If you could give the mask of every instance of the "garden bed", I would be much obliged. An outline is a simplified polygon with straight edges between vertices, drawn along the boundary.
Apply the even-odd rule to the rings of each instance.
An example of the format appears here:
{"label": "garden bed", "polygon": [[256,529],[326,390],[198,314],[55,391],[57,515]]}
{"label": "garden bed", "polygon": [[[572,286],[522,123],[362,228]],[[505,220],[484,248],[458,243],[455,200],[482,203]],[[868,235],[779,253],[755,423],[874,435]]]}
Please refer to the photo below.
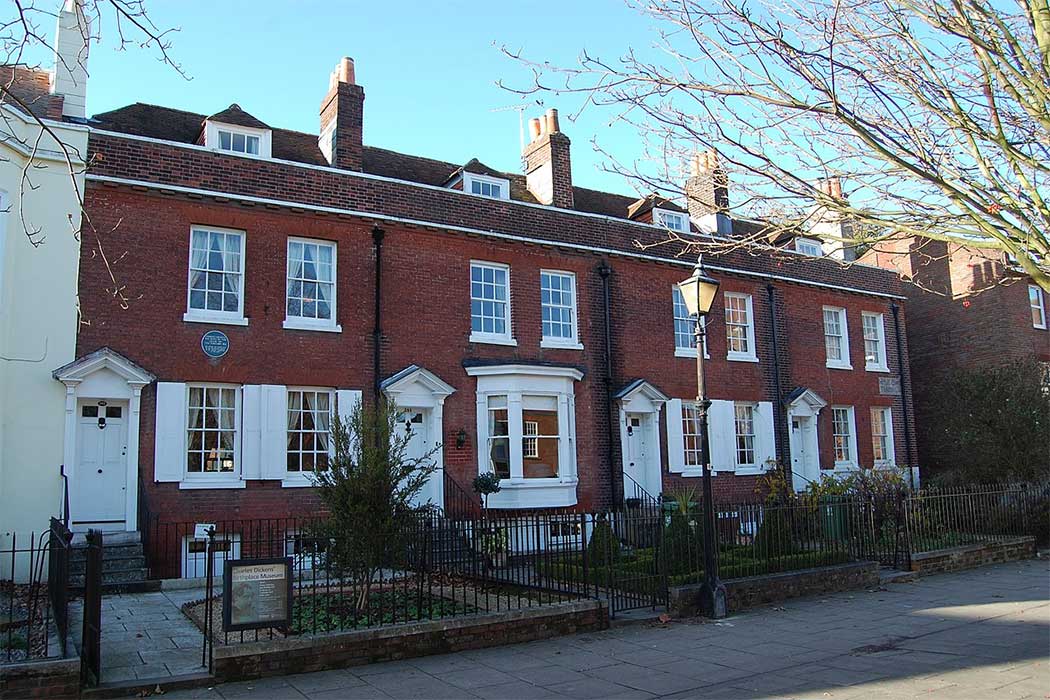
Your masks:
{"label": "garden bed", "polygon": [[[604,588],[613,588],[626,592],[649,595],[655,592],[656,587],[662,585],[662,575],[666,570],[668,586],[678,586],[701,582],[703,578],[702,566],[690,567],[670,566],[668,570],[663,567],[668,565],[655,560],[655,549],[643,548],[622,556],[618,562],[602,566],[589,565],[584,572],[583,554],[551,562],[537,562],[537,568],[553,579]],[[810,551],[770,557],[755,557],[751,546],[731,545],[722,548],[719,554],[719,575],[723,580],[750,577],[843,564],[854,560],[847,551]],[[702,559],[701,552],[693,552],[691,558]]]}

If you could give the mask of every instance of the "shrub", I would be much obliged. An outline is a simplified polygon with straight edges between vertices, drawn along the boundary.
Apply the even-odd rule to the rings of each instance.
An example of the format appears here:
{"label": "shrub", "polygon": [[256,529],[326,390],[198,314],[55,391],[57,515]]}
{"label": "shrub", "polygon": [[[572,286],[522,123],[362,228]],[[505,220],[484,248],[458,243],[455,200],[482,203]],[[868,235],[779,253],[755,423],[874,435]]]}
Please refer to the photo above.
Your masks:
{"label": "shrub", "polygon": [[670,574],[681,574],[702,566],[702,536],[688,516],[679,511],[675,511],[671,515],[668,525],[664,528],[662,552],[661,553],[666,572]]}
{"label": "shrub", "polygon": [[766,509],[762,523],[759,527],[754,540],[754,552],[757,557],[767,558],[793,554],[798,551],[792,531],[793,524],[786,510],[781,508]]}
{"label": "shrub", "polygon": [[621,545],[606,517],[600,517],[595,524],[588,547],[588,553],[591,566],[599,567],[618,564],[621,557]]}

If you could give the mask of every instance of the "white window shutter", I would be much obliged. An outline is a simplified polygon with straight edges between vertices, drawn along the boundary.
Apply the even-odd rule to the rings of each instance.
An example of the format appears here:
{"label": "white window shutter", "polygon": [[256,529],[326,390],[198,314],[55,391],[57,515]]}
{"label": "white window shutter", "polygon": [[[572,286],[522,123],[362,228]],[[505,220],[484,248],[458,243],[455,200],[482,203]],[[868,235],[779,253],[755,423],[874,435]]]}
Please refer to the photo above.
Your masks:
{"label": "white window shutter", "polygon": [[288,425],[287,388],[282,385],[262,385],[261,390],[261,430],[260,449],[261,479],[283,479],[287,477],[287,433]]}
{"label": "white window shutter", "polygon": [[[349,421],[351,415],[355,409],[362,401],[362,392],[359,390],[336,390],[337,414],[344,428],[349,430]],[[356,454],[356,444],[354,441],[354,436],[349,436],[350,445],[346,446],[351,455]]]}
{"label": "white window shutter", "polygon": [[242,429],[241,452],[241,472],[244,480],[253,480],[262,478],[262,456],[261,447],[262,419],[262,387],[258,385],[244,385],[242,389]]}
{"label": "white window shutter", "polygon": [[154,469],[154,478],[156,482],[180,482],[184,475],[187,456],[186,448],[187,432],[187,389],[185,383],[158,382],[156,394],[156,419]]}
{"label": "white window shutter", "polygon": [[773,407],[772,402],[758,402],[755,412],[756,450],[756,465],[763,469],[769,468],[769,461],[776,462],[776,438]]}
{"label": "white window shutter", "polygon": [[735,415],[734,402],[725,400],[713,400],[708,413],[711,463],[712,471],[734,471],[736,464],[735,448],[736,444]]}
{"label": "white window shutter", "polygon": [[668,461],[669,471],[673,473],[681,473],[685,470],[684,451],[684,442],[682,428],[682,401],[678,399],[670,399],[665,405]]}

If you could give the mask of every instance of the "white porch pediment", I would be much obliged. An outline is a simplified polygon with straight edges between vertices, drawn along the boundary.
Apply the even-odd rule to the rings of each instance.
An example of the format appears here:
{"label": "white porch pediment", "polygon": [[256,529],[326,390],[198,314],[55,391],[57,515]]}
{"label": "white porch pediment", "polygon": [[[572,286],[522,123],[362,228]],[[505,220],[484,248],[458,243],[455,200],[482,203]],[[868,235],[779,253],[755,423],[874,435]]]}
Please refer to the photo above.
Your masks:
{"label": "white porch pediment", "polygon": [[827,401],[810,389],[802,387],[798,387],[786,398],[785,403],[791,412],[806,415],[815,415],[819,414],[820,410],[827,406]]}
{"label": "white porch pediment", "polygon": [[669,397],[649,382],[641,379],[637,379],[626,386],[616,393],[613,397],[621,402],[621,407],[624,412],[631,413],[649,413],[658,412],[661,406],[668,401]]}
{"label": "white porch pediment", "polygon": [[413,364],[394,374],[381,382],[380,387],[387,396],[400,406],[424,408],[442,404],[447,397],[456,391],[453,387],[425,368]]}
{"label": "white porch pediment", "polygon": [[124,356],[108,347],[103,347],[53,371],[53,378],[69,386],[78,385],[97,372],[104,370],[114,374],[130,386],[140,388],[149,384],[157,378],[151,373]]}

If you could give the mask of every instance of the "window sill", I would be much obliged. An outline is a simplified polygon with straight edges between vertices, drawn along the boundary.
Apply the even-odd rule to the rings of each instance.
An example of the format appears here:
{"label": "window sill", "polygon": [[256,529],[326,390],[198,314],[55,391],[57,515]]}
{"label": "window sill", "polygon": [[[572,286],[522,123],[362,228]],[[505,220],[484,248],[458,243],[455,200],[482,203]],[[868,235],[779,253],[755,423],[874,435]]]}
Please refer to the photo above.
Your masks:
{"label": "window sill", "polygon": [[[683,348],[675,347],[674,356],[678,358],[697,359],[697,352],[695,348]],[[704,359],[710,359],[710,355],[706,352],[704,354]]]}
{"label": "window sill", "polygon": [[852,370],[853,368],[851,364],[847,364],[832,362],[826,362],[826,366],[828,369],[845,370]]}
{"label": "window sill", "polygon": [[[679,473],[682,478],[701,478],[703,475],[703,471],[701,467],[700,469],[694,468],[688,468]],[[711,468],[711,476],[714,477],[717,475],[717,471]]]}
{"label": "window sill", "polygon": [[211,480],[193,478],[195,479],[184,478],[184,480],[179,482],[179,490],[228,489],[241,489],[246,488],[246,482],[238,478],[234,477]]}
{"label": "window sill", "polygon": [[836,462],[832,471],[837,472],[853,472],[858,470],[858,467],[854,463],[850,462]]}
{"label": "window sill", "polygon": [[866,365],[865,370],[869,372],[884,373],[889,373],[889,368],[885,366],[877,365]]}
{"label": "window sill", "polygon": [[294,319],[287,319],[283,322],[282,327],[287,330],[297,330],[336,333],[341,333],[342,329],[341,325],[315,325]]}
{"label": "window sill", "polygon": [[501,491],[489,496],[488,507],[493,508],[506,509],[563,507],[576,505],[578,480],[575,476],[563,478],[519,479],[501,479]]}
{"label": "window sill", "polygon": [[728,353],[726,358],[728,361],[745,362],[758,363],[759,361],[757,355],[749,354],[751,355]]}
{"label": "window sill", "polygon": [[224,325],[249,326],[249,320],[243,317],[237,318],[233,317],[215,316],[211,316],[187,312],[183,316],[182,321],[192,323],[199,323],[215,325]]}
{"label": "window sill", "polygon": [[315,487],[316,483],[310,478],[302,476],[292,476],[282,480],[281,484],[283,488],[302,488]]}
{"label": "window sill", "polygon": [[736,469],[734,473],[739,476],[756,476],[766,474],[769,470],[761,467],[747,466],[748,467],[740,467]]}
{"label": "window sill", "polygon": [[577,342],[548,339],[542,339],[540,345],[541,348],[552,349],[583,350],[584,348],[583,344]]}
{"label": "window sill", "polygon": [[516,340],[508,337],[494,336],[489,336],[480,334],[472,333],[469,338],[469,342],[474,343],[489,344],[509,346],[517,346],[518,344]]}

